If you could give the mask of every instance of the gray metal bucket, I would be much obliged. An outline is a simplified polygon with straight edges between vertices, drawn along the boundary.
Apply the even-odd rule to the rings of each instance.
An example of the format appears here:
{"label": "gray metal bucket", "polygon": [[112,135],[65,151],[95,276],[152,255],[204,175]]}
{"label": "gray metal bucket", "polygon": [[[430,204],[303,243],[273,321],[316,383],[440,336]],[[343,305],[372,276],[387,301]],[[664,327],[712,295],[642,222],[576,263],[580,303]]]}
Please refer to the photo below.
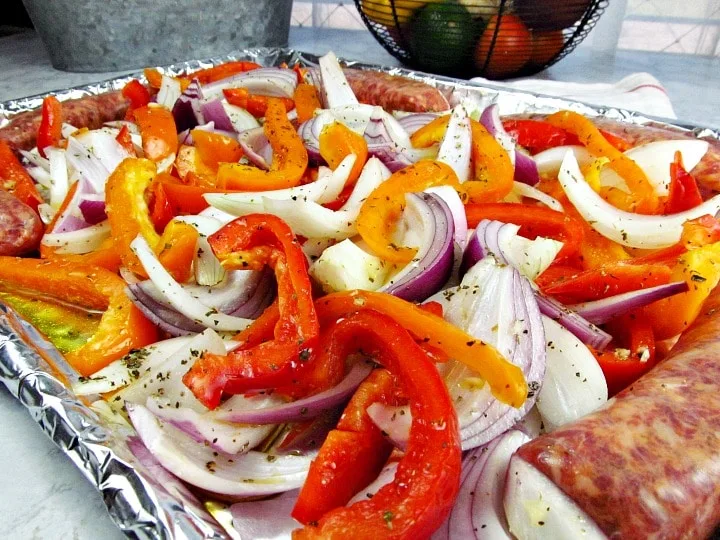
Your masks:
{"label": "gray metal bucket", "polygon": [[60,70],[89,72],[102,71],[117,71],[171,63],[191,59],[222,55],[238,49],[266,46],[287,47],[292,0],[126,0],[22,0],[49,53],[53,66]]}

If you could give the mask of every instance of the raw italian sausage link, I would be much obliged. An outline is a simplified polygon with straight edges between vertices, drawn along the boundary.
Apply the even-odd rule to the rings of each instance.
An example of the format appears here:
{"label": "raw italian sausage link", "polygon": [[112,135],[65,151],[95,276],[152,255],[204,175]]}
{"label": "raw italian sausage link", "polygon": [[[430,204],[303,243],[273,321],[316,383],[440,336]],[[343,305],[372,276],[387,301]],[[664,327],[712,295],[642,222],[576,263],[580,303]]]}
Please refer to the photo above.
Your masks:
{"label": "raw italian sausage link", "polygon": [[[100,128],[104,122],[122,119],[130,103],[125,99],[120,91],[113,91],[108,93],[92,96],[87,96],[62,102],[63,121],[79,128],[84,127],[92,129]],[[0,139],[4,140],[15,150],[28,150],[34,147],[41,118],[40,109],[19,114],[11,119],[10,123],[6,127],[0,128]]]}
{"label": "raw italian sausage link", "polygon": [[449,110],[450,106],[444,95],[436,88],[426,83],[405,77],[390,75],[386,73],[353,69],[345,69],[344,72],[349,84],[359,101],[363,103],[380,106],[389,111],[397,110],[411,112],[433,112]]}
{"label": "raw italian sausage link", "polygon": [[520,448],[517,455],[549,478],[583,510],[587,513],[610,538],[634,539],[657,538],[668,539],[708,537],[720,521],[720,316],[720,289],[715,289],[693,326],[685,332],[668,359],[619,395],[604,408],[568,426],[534,440]]}
{"label": "raw italian sausage link", "polygon": [[38,215],[30,207],[19,200],[13,195],[4,191],[0,191],[0,255],[8,255],[13,256],[25,254],[37,248],[43,233],[43,227]]}

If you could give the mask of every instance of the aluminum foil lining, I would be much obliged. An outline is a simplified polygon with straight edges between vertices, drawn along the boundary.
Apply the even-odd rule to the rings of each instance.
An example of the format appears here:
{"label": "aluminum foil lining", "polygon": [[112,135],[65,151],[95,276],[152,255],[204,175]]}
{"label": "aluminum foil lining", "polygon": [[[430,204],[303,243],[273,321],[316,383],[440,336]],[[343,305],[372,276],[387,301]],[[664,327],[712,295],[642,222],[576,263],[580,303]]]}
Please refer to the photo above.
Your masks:
{"label": "aluminum foil lining", "polygon": [[[160,466],[140,443],[131,427],[76,397],[69,388],[77,376],[54,346],[10,308],[0,303],[0,379],[20,402],[27,407],[32,417],[100,492],[112,519],[129,537],[146,539],[214,539],[239,537],[228,525],[228,515],[215,501],[201,501],[179,480]],[[385,67],[347,61],[348,67],[377,70],[421,80],[439,89],[454,103],[468,98],[482,107],[497,103],[502,115],[525,114],[548,114],[561,109],[569,109],[590,117],[604,118],[637,125],[647,125],[676,130],[701,138],[720,141],[720,133],[714,128],[687,125],[616,108],[598,107],[557,98],[481,85],[394,67]],[[266,48],[244,50],[231,55],[203,60],[186,62],[160,68],[163,73],[175,75],[233,60],[250,60],[269,66],[282,63],[316,66],[318,57],[290,49]],[[130,78],[143,78],[142,72],[90,85],[51,92],[60,99],[71,99],[121,89]],[[5,126],[14,115],[37,108],[48,93],[0,103],[0,127]]]}

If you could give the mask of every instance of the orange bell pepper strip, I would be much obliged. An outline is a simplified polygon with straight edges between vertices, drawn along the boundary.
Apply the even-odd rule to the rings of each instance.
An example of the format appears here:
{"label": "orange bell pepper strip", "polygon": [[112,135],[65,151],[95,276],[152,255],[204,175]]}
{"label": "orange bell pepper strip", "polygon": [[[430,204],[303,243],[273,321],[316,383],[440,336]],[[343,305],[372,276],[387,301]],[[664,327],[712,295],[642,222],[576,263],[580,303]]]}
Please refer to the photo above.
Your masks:
{"label": "orange bell pepper strip", "polygon": [[501,401],[515,407],[522,405],[527,397],[527,385],[521,370],[509,362],[492,346],[472,337],[457,327],[411,303],[391,295],[383,293],[356,290],[329,294],[317,300],[315,306],[318,318],[323,326],[362,309],[371,309],[387,315],[398,321],[417,339],[444,352],[448,357],[460,362],[474,371],[488,383],[494,396]]}
{"label": "orange bell pepper strip", "polygon": [[423,160],[398,171],[374,190],[361,206],[357,221],[357,231],[377,256],[395,263],[407,263],[415,256],[417,249],[396,245],[392,240],[392,232],[405,206],[405,195],[423,190],[431,186],[448,185],[460,190],[460,184],[453,169],[442,162]]}
{"label": "orange bell pepper strip", "polygon": [[[446,387],[435,366],[402,327],[393,318],[368,310],[362,310],[339,322],[335,328],[338,341],[345,344],[345,353],[356,352],[359,343],[369,343],[376,352],[377,358],[396,378],[403,392],[408,398],[413,419],[406,451],[400,461],[393,481],[379,490],[371,499],[360,501],[348,507],[335,508],[301,530],[292,532],[294,540],[329,538],[394,538],[406,540],[429,537],[443,523],[453,506],[460,485],[461,451],[457,417]],[[339,492],[343,487],[339,479],[328,484]],[[358,471],[343,474],[357,482]],[[319,454],[326,449],[324,444]],[[339,442],[331,439],[331,444]]]}
{"label": "orange bell pepper strip", "polygon": [[[367,408],[374,403],[395,404],[393,377],[386,369],[376,369],[360,385],[351,399],[335,429],[328,434],[311,466],[292,512],[292,517],[304,524],[320,520],[324,514],[336,508],[345,506],[356,493],[371,483],[381,471],[392,451],[392,446],[374,424],[366,412]],[[348,348],[332,341],[337,355],[342,355]],[[343,365],[346,358],[341,357]]]}
{"label": "orange bell pepper strip", "polygon": [[296,237],[286,223],[272,215],[252,214],[233,221],[211,236],[208,241],[225,268],[261,269],[268,265],[274,268],[278,289],[278,306],[280,317],[274,328],[274,339],[249,348],[231,352],[227,356],[207,355],[197,361],[182,380],[198,399],[210,409],[217,407],[224,391],[231,394],[291,384],[295,374],[301,365],[309,359],[318,339],[319,325],[312,300],[312,288],[307,271],[307,260]]}
{"label": "orange bell pepper strip", "polygon": [[218,190],[195,185],[186,185],[176,182],[162,181],[161,184],[168,201],[172,208],[175,215],[182,214],[197,214],[209,206],[203,196],[206,193],[217,192]]}
{"label": "orange bell pepper strip", "polygon": [[689,291],[656,301],[643,309],[643,314],[652,326],[656,340],[663,340],[676,336],[685,330],[695,319],[699,313],[705,300],[720,281],[720,243],[713,243],[696,249],[692,249],[680,257],[672,269],[669,281],[685,281],[689,287]]}
{"label": "orange bell pepper strip", "polygon": [[239,164],[221,164],[218,171],[218,185],[231,189],[251,191],[259,191],[289,188],[299,185],[303,178],[308,164],[308,155],[302,140],[288,118],[281,100],[269,98],[264,131],[273,149],[273,161],[269,171],[264,171],[255,167]]}
{"label": "orange bell pepper strip", "polygon": [[664,264],[634,264],[630,262],[609,263],[597,269],[583,271],[560,281],[545,285],[542,289],[545,294],[551,295],[563,303],[571,304],[595,300],[645,288],[649,288],[669,283],[671,279],[671,270]]}
{"label": "orange bell pepper strip", "polygon": [[[135,110],[146,106],[150,103],[151,97],[150,93],[146,87],[136,79],[132,79],[125,85],[121,91],[123,96],[130,101],[130,104],[126,116],[130,118]],[[156,87],[151,81],[150,84],[155,88],[160,88],[162,80],[162,76],[158,71],[154,71],[158,78]],[[148,79],[149,82],[153,78],[152,74]]]}
{"label": "orange bell pepper strip", "polygon": [[450,115],[444,115],[436,118],[424,126],[413,133],[410,138],[413,147],[418,148],[427,148],[440,142],[444,137],[450,119]]}
{"label": "orange bell pepper strip", "polygon": [[313,118],[315,110],[323,108],[316,89],[314,85],[304,83],[300,83],[296,87],[293,98],[299,123],[302,123],[312,118]]}
{"label": "orange bell pepper strip", "polygon": [[586,147],[590,153],[598,157],[606,157],[610,159],[609,166],[625,180],[632,193],[626,201],[623,210],[641,213],[652,213],[657,211],[659,202],[656,192],[643,171],[634,161],[612,146],[603,136],[590,120],[577,113],[569,111],[560,111],[549,116],[546,120],[550,124],[575,134]]}
{"label": "orange bell pepper strip", "polygon": [[90,375],[132,350],[157,341],[158,335],[157,330],[130,301],[124,292],[125,282],[117,275],[102,268],[62,261],[43,260],[23,258],[0,257],[0,283],[11,288],[41,294],[88,309],[105,311],[96,332],[90,340],[80,348],[66,355],[67,360],[83,376]]}
{"label": "orange bell pepper strip", "polygon": [[120,254],[124,266],[139,275],[145,275],[142,265],[130,247],[131,243],[140,233],[154,250],[160,245],[160,239],[150,218],[149,208],[145,199],[145,193],[150,187],[156,175],[156,167],[154,163],[146,159],[132,158],[126,158],[110,176],[106,184],[106,210],[111,230],[111,235]]}
{"label": "orange bell pepper strip", "polygon": [[49,96],[43,99],[41,120],[37,135],[36,144],[39,152],[42,157],[47,157],[44,150],[48,147],[56,147],[62,138],[62,106],[55,96]]}
{"label": "orange bell pepper strip", "polygon": [[467,202],[477,203],[501,201],[513,189],[514,168],[509,156],[505,150],[491,134],[479,122],[471,121],[472,143],[472,156],[473,178],[462,184],[461,188]]}
{"label": "orange bell pepper strip", "polygon": [[38,191],[32,178],[15,155],[10,147],[4,140],[0,140],[0,189],[12,194],[22,202],[36,210],[39,204],[44,202]]}
{"label": "orange bell pepper strip", "polygon": [[[200,151],[194,146],[183,145],[179,148],[175,163],[175,168],[180,178],[184,183],[192,185],[216,186],[217,182],[217,168],[215,169],[206,164],[204,160],[200,157]],[[191,173],[195,176],[192,181],[188,178]]]}
{"label": "orange bell pepper strip", "polygon": [[665,204],[665,214],[672,214],[681,212],[695,207],[699,205],[703,202],[696,180],[684,169],[682,161],[682,156],[680,152],[676,152],[674,161],[670,166],[670,182],[668,198]]}
{"label": "orange bell pepper strip", "polygon": [[122,264],[120,253],[115,247],[112,238],[106,238],[97,249],[91,252],[83,254],[58,254],[55,247],[41,246],[40,254],[41,258],[67,262],[85,266],[94,266],[103,268],[112,272],[117,273]]}
{"label": "orange bell pepper strip", "polygon": [[156,179],[151,185],[150,217],[156,231],[159,235],[176,215],[172,204],[168,198],[163,182],[160,182]]}
{"label": "orange bell pepper strip", "polygon": [[227,78],[240,73],[254,70],[263,66],[254,62],[246,61],[231,61],[209,68],[203,69],[187,74],[187,78],[196,79],[202,84],[206,84]]}
{"label": "orange bell pepper strip", "polygon": [[469,227],[476,227],[482,219],[496,220],[520,226],[520,235],[533,239],[539,236],[551,237],[563,241],[563,246],[558,254],[556,259],[562,259],[577,253],[584,239],[584,233],[581,221],[567,214],[544,207],[506,203],[483,203],[479,204],[467,204],[465,208]]}
{"label": "orange bell pepper strip", "polygon": [[142,146],[146,158],[157,162],[177,152],[178,148],[177,131],[173,115],[168,109],[151,104],[134,110],[134,117],[142,137]]}
{"label": "orange bell pepper strip", "polygon": [[334,122],[324,127],[319,137],[319,147],[321,156],[327,162],[331,169],[335,170],[346,157],[351,154],[355,155],[356,159],[345,186],[353,186],[359,177],[368,158],[368,150],[367,143],[364,138],[351,130],[344,125],[338,122]]}
{"label": "orange bell pepper strip", "polygon": [[177,282],[186,282],[190,277],[192,273],[192,264],[197,252],[197,242],[199,235],[196,229],[187,223],[171,221],[165,228],[162,235],[159,249],[158,258],[164,268],[168,270]]}
{"label": "orange bell pepper strip", "polygon": [[275,99],[281,101],[287,113],[295,107],[295,102],[289,98],[267,96],[265,95],[251,94],[246,88],[228,88],[223,90],[223,93],[228,103],[245,109],[251,114],[257,118],[265,117],[270,99]]}
{"label": "orange bell pepper strip", "polygon": [[243,155],[243,151],[238,141],[228,136],[197,129],[193,129],[191,132],[197,153],[205,165],[209,167],[212,171],[216,172],[221,163],[237,163]]}

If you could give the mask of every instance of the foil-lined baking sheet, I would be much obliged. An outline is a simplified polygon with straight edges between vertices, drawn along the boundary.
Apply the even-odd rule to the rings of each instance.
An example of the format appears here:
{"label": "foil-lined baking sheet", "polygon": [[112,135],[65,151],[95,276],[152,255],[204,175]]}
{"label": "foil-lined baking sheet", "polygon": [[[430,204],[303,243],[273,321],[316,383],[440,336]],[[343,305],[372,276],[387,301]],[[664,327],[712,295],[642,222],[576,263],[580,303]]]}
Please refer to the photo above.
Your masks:
{"label": "foil-lined baking sheet", "polygon": [[[0,303],[0,380],[27,409],[38,424],[76,465],[101,494],[112,519],[129,537],[155,539],[213,539],[238,537],[230,527],[228,513],[212,501],[201,501],[179,480],[161,467],[139,441],[131,427],[106,415],[96,413],[88,403],[77,398],[70,389],[77,376],[54,346],[10,308]],[[647,117],[635,112],[614,108],[598,107],[557,98],[510,90],[416,72],[402,68],[376,66],[355,62],[345,62],[349,67],[378,70],[423,81],[438,88],[453,103],[465,99],[473,100],[480,108],[495,103],[499,105],[501,115],[551,113],[561,109],[569,109],[590,117],[604,118],[637,125],[647,125],[680,131],[699,138],[720,141],[720,133],[714,128],[686,125],[668,120]],[[199,61],[191,61],[160,68],[162,72],[173,75],[208,67],[232,60],[251,60],[267,66],[300,63],[306,66],[316,66],[318,57],[290,49],[248,49],[231,55]],[[142,78],[142,72],[99,83],[51,92],[62,101],[121,89],[131,78]],[[0,102],[0,128],[17,114],[38,108],[47,94]]]}

